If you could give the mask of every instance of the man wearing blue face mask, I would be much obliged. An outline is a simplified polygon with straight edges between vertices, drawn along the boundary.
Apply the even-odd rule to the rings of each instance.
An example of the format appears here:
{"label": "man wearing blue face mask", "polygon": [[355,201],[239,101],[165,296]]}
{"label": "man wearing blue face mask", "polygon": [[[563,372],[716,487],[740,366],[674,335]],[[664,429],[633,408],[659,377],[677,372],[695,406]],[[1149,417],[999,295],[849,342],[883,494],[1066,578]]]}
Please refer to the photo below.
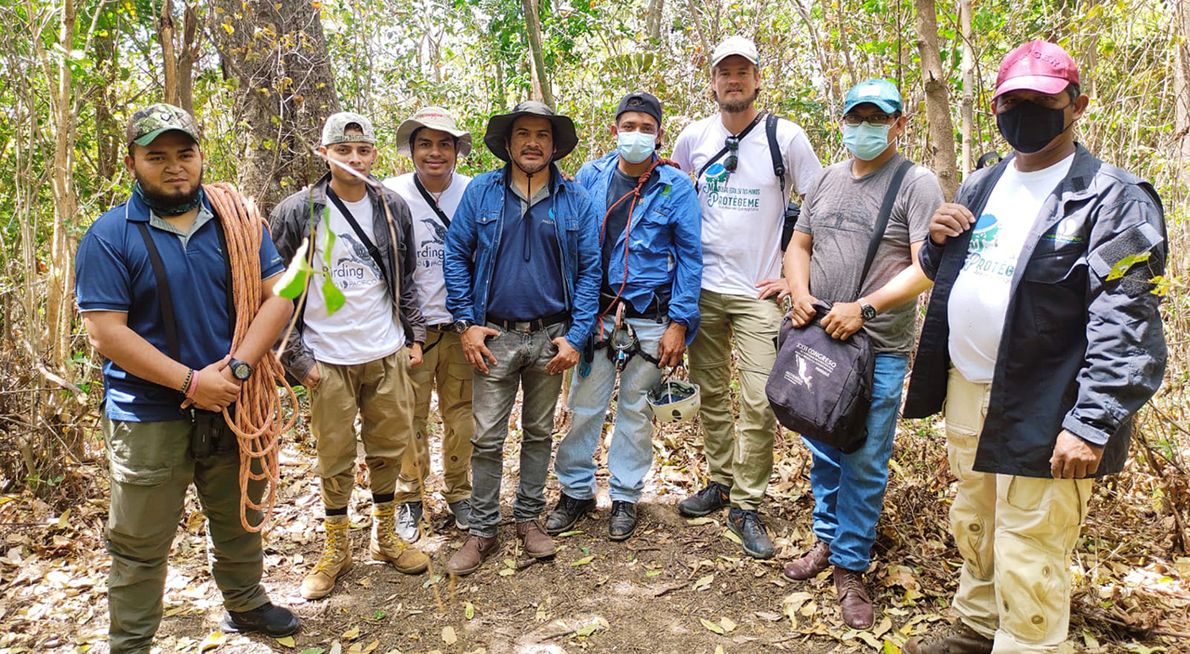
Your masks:
{"label": "man wearing blue face mask", "polygon": [[561,499],[546,521],[546,531],[554,535],[566,531],[595,506],[596,466],[594,459],[618,374],[620,381],[615,428],[608,451],[612,508],[607,536],[619,542],[631,536],[638,523],[636,505],[652,462],[652,416],[645,396],[661,380],[662,368],[679,365],[697,330],[699,318],[698,301],[702,268],[700,205],[690,177],[655,154],[663,134],[661,103],[649,93],[629,93],[621,100],[611,131],[617,142],[617,150],[582,167],[575,180],[595,199],[605,200],[600,232],[603,269],[599,318],[574,377],[570,401],[574,416],[572,428],[558,448],[554,468],[563,488]]}
{"label": "man wearing blue face mask", "polygon": [[[931,284],[917,263],[917,254],[928,234],[929,218],[944,199],[936,175],[899,155],[895,142],[906,126],[900,94],[893,84],[880,78],[859,83],[846,94],[842,120],[843,142],[853,157],[827,168],[807,194],[795,232],[785,255],[784,270],[792,291],[791,321],[796,328],[806,325],[816,315],[815,302],[831,306],[820,325],[835,339],[846,340],[862,328],[871,339],[875,356],[872,396],[867,419],[867,439],[859,450],[848,454],[818,441],[803,439],[812,456],[811,486],[815,501],[813,529],[818,542],[803,556],[785,565],[785,576],[795,580],[809,580],[833,565],[833,573],[844,620],[851,628],[864,629],[873,625],[875,611],[861,575],[867,570],[883,502],[902,388],[914,339],[914,299]],[[880,235],[880,216],[887,211],[887,223]],[[879,244],[873,255],[868,252],[873,242]]]}

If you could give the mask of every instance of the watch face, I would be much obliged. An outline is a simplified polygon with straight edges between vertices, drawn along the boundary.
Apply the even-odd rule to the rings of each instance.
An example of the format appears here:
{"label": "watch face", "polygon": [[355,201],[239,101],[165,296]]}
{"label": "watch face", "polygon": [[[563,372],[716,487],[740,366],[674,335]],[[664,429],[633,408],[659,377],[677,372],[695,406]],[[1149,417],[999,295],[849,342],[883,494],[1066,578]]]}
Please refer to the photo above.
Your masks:
{"label": "watch face", "polygon": [[251,374],[251,368],[248,363],[240,362],[232,368],[233,376],[242,381],[248,379]]}
{"label": "watch face", "polygon": [[861,315],[864,320],[871,320],[876,317],[876,310],[870,305],[864,305],[861,309]]}

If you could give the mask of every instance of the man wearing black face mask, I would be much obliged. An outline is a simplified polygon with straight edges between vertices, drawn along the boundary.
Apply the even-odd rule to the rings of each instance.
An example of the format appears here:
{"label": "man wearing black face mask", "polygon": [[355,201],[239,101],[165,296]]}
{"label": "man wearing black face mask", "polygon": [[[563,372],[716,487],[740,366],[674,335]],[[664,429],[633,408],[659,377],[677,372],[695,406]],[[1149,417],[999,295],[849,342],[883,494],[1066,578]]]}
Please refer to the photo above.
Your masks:
{"label": "man wearing black face mask", "polygon": [[950,465],[959,482],[951,513],[952,532],[964,561],[953,607],[961,620],[947,630],[910,641],[904,649],[912,654],[1056,651],[1068,635],[1070,589],[1069,559],[1087,512],[1093,478],[1121,471],[1127,455],[1132,416],[1149,400],[1161,382],[1167,354],[1153,278],[1165,274],[1166,236],[1161,202],[1150,184],[1097,159],[1074,140],[1073,125],[1085,112],[1089,99],[1080,93],[1077,65],[1059,45],[1035,40],[1010,52],[1001,64],[992,106],[1001,133],[1014,151],[1003,162],[973,174],[959,190],[955,203],[942,205],[931,219],[930,236],[920,253],[922,268],[935,282],[910,383],[904,417],[924,417],[944,409]]}

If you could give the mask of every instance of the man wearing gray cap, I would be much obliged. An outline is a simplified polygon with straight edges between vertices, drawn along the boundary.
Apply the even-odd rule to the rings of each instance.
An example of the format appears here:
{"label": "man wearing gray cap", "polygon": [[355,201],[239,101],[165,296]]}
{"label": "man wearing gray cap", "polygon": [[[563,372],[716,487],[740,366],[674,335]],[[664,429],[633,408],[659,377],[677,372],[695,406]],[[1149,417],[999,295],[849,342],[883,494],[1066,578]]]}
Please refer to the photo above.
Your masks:
{"label": "man wearing gray cap", "polygon": [[441,108],[432,106],[421,109],[399,125],[396,136],[398,151],[413,160],[415,172],[385,180],[385,185],[400,194],[411,210],[415,239],[414,246],[418,263],[414,278],[427,326],[427,338],[423,351],[424,363],[413,370],[412,379],[415,398],[413,447],[407,449],[396,491],[398,535],[412,543],[420,537],[418,526],[423,516],[422,491],[430,466],[427,429],[432,390],[436,390],[442,423],[443,494],[458,529],[467,529],[469,515],[471,438],[474,432],[472,412],[472,369],[463,354],[459,337],[452,328],[453,319],[447,309],[443,262],[445,235],[471,177],[456,172],[456,160],[471,151],[471,134],[458,128],[453,117]]}
{"label": "man wearing gray cap", "polygon": [[578,142],[573,122],[542,103],[529,101],[489,120],[484,142],[507,166],[477,177],[468,187],[447,233],[445,264],[447,300],[466,357],[477,372],[473,384],[476,429],[472,459],[473,485],[468,539],[447,563],[447,569],[458,576],[472,573],[498,548],[499,498],[508,421],[519,388],[523,390],[520,483],[513,509],[517,532],[527,554],[536,558],[552,558],[557,548],[538,520],[545,509],[544,489],[550,460],[553,418],[562,383],[562,373],[576,365],[595,321],[601,275],[596,208],[578,183],[565,179],[555,162],[570,153]]}
{"label": "man wearing gray cap", "polygon": [[412,272],[416,267],[410,211],[404,201],[369,175],[377,156],[373,126],[365,116],[346,112],[330,115],[323,128],[320,151],[329,164],[329,172],[314,184],[286,198],[271,214],[271,231],[278,250],[288,261],[309,237],[311,245],[303,250],[315,272],[304,299],[295,332],[289,339],[281,360],[290,374],[304,383],[310,396],[310,428],[316,440],[317,464],[325,513],[326,543],[321,557],[302,582],[301,593],[306,600],[329,596],[337,579],[351,568],[348,505],[354,485],[357,444],[354,425],[357,414],[361,419],[360,437],[366,454],[373,501],[373,519],[370,552],[372,559],[391,562],[400,573],[419,574],[428,567],[428,556],[410,546],[395,533],[395,488],[405,450],[412,444],[413,424],[411,369],[421,363],[425,329]]}
{"label": "man wearing gray cap", "polygon": [[[234,310],[225,291],[231,282],[223,222],[202,186],[203,161],[198,128],[191,114],[169,104],[155,104],[134,112],[126,130],[126,167],[136,180],[131,197],[96,220],[82,239],[77,256],[76,298],[90,341],[103,356],[104,406],[102,425],[110,463],[111,498],[106,537],[111,560],[108,588],[110,651],[115,654],[148,653],[161,620],[169,553],[191,484],[195,486],[207,520],[213,562],[211,572],[228,611],[219,628],[223,631],[256,631],[280,638],[298,631],[299,621],[288,609],[272,605],[261,582],[263,563],[261,534],[247,531],[241,523],[240,460],[236,438],[221,417],[222,411],[237,403],[241,386],[291,316],[290,303],[271,291],[284,266],[271,241],[262,232],[258,258],[263,300],[245,336],[232,352]],[[263,484],[249,484],[248,501],[260,503]],[[260,518],[249,509],[250,522]]]}
{"label": "man wearing gray cap", "polygon": [[[774,549],[758,513],[771,473],[776,422],[763,389],[776,358],[776,339],[782,315],[778,302],[789,295],[789,286],[781,276],[781,239],[786,207],[791,194],[804,195],[822,170],[804,131],[796,124],[767,115],[754,107],[760,84],[757,47],[747,38],[733,36],[723,41],[712,54],[711,87],[720,112],[687,126],[677,139],[672,156],[684,170],[694,175],[703,211],[702,237],[703,257],[700,336],[690,346],[690,379],[700,386],[704,449],[708,464],[708,483],[701,491],[679,503],[679,511],[686,516],[706,516],[730,505],[728,527],[740,537],[745,552],[756,558],[771,558]],[[733,413],[730,386],[733,348],[740,381],[739,431]]]}

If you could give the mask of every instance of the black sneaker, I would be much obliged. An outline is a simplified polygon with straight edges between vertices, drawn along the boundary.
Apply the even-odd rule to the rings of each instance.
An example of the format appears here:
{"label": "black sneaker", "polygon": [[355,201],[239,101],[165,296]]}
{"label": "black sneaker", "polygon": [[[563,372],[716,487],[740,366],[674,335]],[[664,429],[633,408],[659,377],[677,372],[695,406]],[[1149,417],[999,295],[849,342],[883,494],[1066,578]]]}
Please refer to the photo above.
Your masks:
{"label": "black sneaker", "polygon": [[283,637],[296,633],[300,627],[300,621],[290,610],[266,602],[265,604],[252,610],[240,612],[226,611],[219,625],[220,630],[225,633],[244,633],[253,632],[262,633],[272,637]]}
{"label": "black sneaker", "polygon": [[613,501],[609,522],[608,538],[613,541],[624,541],[632,535],[638,523],[636,504],[628,501]]}
{"label": "black sneaker", "polygon": [[585,500],[575,499],[563,493],[553,511],[548,514],[545,524],[545,531],[550,535],[555,535],[572,529],[579,519],[595,508],[596,502],[594,498]]}
{"label": "black sneaker", "polygon": [[744,551],[751,557],[759,559],[768,559],[773,557],[774,552],[773,544],[757,511],[753,510],[746,510],[733,507],[729,510],[727,527],[739,537],[742,542]]}
{"label": "black sneaker", "polygon": [[678,503],[678,510],[684,517],[698,517],[710,514],[729,506],[730,500],[730,487],[711,480],[704,488],[695,494],[684,499]]}

